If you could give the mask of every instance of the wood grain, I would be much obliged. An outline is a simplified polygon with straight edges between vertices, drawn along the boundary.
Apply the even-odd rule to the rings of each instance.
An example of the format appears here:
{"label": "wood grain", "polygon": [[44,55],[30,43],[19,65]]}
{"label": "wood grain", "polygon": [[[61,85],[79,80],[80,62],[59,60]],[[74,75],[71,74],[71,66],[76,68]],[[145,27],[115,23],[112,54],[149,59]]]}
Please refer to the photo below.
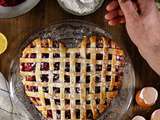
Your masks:
{"label": "wood grain", "polygon": [[[143,87],[148,86],[154,86],[160,93],[160,77],[154,72],[140,55],[137,49],[130,40],[123,26],[109,27],[104,19],[105,9],[107,2],[96,12],[88,16],[79,17],[75,16],[72,15],[62,10],[62,9],[58,4],[56,0],[41,0],[41,1],[36,7],[26,14],[15,18],[9,19],[0,19],[0,32],[4,33],[7,37],[8,41],[8,46],[7,50],[4,54],[0,55],[0,71],[4,74],[6,78],[8,78],[10,65],[12,60],[14,57],[17,51],[17,49],[25,39],[26,38],[34,32],[38,31],[38,30],[48,26],[57,22],[61,20],[70,19],[79,19],[88,21],[96,24],[104,28],[108,31],[112,33],[112,37],[125,46],[125,47],[131,58],[134,66],[136,77],[136,90],[135,92]],[[134,115],[138,114],[143,115],[149,120],[151,114],[155,109],[160,108],[160,96],[159,98],[156,105],[154,106],[149,110],[143,110],[137,106],[134,102],[130,109],[126,115],[128,117],[125,119],[130,120]]]}

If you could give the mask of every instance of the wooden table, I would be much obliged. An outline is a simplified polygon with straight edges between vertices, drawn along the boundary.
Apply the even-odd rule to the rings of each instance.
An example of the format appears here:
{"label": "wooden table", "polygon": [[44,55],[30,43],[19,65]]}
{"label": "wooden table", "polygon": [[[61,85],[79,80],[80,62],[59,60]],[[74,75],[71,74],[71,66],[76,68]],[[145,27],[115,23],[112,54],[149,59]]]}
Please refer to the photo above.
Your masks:
{"label": "wooden table", "polygon": [[[111,27],[106,24],[104,18],[106,2],[101,9],[100,9],[95,13],[88,16],[80,17],[74,16],[70,14],[69,14],[61,9],[56,1],[57,0],[41,0],[41,1],[36,7],[26,14],[16,18],[8,19],[0,19],[0,32],[4,33],[7,36],[8,40],[8,48],[6,52],[4,54],[0,55],[0,71],[4,74],[6,78],[8,78],[9,70],[11,61],[14,57],[17,51],[16,51],[25,38],[26,38],[34,32],[42,28],[49,26],[49,25],[59,21],[59,20],[70,19],[82,19],[87,21],[92,22],[104,28],[110,32],[112,33],[112,37],[120,42],[124,45],[128,52],[133,62],[134,68],[135,68],[136,80],[136,91],[146,86],[153,86],[159,90],[160,93],[160,77],[154,72],[140,55],[137,49],[130,40],[125,31],[124,26],[121,26]],[[126,115],[127,120],[137,114],[143,115],[149,120],[151,114],[155,109],[160,108],[160,96],[157,104],[150,109],[148,110],[143,110],[139,108],[134,102],[129,111]]]}

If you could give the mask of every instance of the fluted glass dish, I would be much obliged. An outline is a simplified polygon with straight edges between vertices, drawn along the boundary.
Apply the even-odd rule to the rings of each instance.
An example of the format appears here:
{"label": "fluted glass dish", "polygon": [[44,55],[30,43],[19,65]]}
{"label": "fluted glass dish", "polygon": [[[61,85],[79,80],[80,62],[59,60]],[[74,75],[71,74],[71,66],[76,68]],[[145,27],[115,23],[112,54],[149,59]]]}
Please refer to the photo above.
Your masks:
{"label": "fluted glass dish", "polygon": [[[60,23],[53,25],[49,26],[49,27],[38,32],[32,35],[26,40],[24,42],[17,51],[17,54],[12,62],[10,72],[10,87],[12,99],[16,101],[19,106],[21,106],[30,116],[31,119],[35,120],[39,120],[44,119],[42,116],[31,103],[29,99],[26,95],[24,91],[24,86],[23,88],[22,80],[19,74],[19,61],[21,54],[22,50],[33,40],[36,38],[48,38],[56,40],[60,40],[64,42],[65,43],[67,47],[75,47],[81,42],[82,38],[84,35],[88,35],[97,34],[109,37],[111,38],[111,34],[110,34],[96,25],[84,21],[74,20],[67,20]],[[124,70],[124,75],[121,88],[117,97],[114,99],[109,107],[99,118],[99,120],[124,120],[123,116],[128,110],[132,102],[134,93],[135,85],[135,76],[132,64],[130,59],[126,52],[126,62]]]}

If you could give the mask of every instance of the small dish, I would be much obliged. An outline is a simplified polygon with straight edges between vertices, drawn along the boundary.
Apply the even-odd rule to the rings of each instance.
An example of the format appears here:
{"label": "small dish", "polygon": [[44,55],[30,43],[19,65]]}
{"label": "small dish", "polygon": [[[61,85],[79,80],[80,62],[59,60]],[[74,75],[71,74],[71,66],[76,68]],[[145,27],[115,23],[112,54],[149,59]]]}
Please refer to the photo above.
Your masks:
{"label": "small dish", "polygon": [[[103,5],[104,1],[105,0],[96,0],[100,3],[96,3],[98,4],[93,8],[95,9],[91,9],[87,11],[89,12],[85,12],[85,10],[83,9],[84,11],[82,12],[78,11],[80,12],[72,10],[66,7],[63,1],[62,3],[62,0],[57,0],[60,6],[66,11],[74,15],[81,16],[83,16],[91,14],[95,12]],[[81,7],[83,6],[79,1],[79,5],[81,5],[77,7]],[[70,6],[73,8],[75,7]],[[86,6],[85,9],[87,8]],[[83,8],[81,8],[79,8],[81,9]],[[78,3],[78,2],[77,1],[77,3]],[[76,6],[77,6],[77,5],[76,4]]]}
{"label": "small dish", "polygon": [[19,16],[28,12],[29,11],[34,7],[41,1],[39,0],[26,0],[26,1],[16,6],[12,7],[6,7],[0,6],[0,18],[11,18]]}

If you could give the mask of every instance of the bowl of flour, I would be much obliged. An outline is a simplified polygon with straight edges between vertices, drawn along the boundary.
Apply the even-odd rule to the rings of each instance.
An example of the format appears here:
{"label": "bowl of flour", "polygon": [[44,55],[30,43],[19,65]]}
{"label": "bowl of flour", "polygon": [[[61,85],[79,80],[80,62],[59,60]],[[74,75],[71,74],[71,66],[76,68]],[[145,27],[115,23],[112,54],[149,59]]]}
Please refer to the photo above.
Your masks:
{"label": "bowl of flour", "polygon": [[80,16],[88,15],[95,12],[95,11],[101,7],[104,1],[105,0],[57,0],[60,6],[66,11],[72,14]]}

